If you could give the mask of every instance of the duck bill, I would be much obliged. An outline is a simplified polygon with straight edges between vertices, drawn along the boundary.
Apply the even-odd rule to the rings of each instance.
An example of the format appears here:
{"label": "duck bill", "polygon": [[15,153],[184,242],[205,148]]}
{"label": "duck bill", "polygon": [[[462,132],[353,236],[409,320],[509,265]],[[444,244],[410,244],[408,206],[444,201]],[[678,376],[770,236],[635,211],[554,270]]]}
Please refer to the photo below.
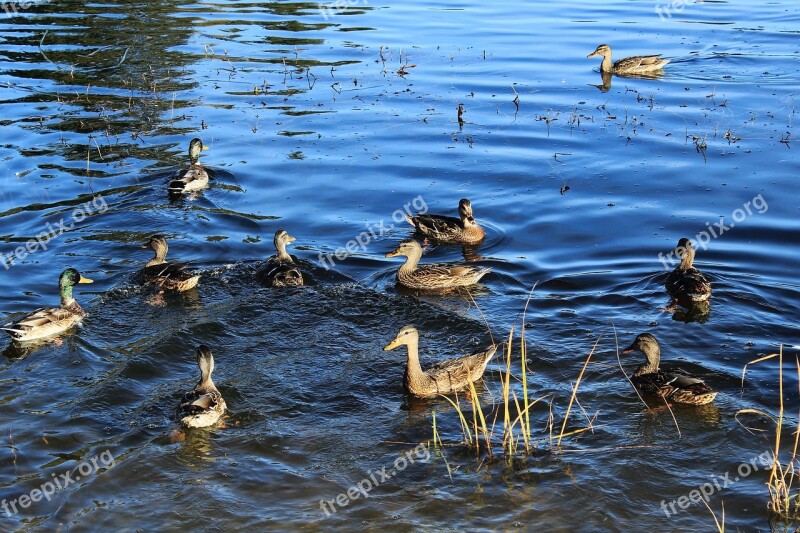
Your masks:
{"label": "duck bill", "polygon": [[202,150],[209,150],[209,147],[205,145],[203,145],[202,148]]}
{"label": "duck bill", "polygon": [[287,242],[291,243],[292,242],[296,241],[296,238],[291,236],[287,236]]}
{"label": "duck bill", "polygon": [[86,278],[82,276],[80,276],[78,283],[85,284],[90,284],[94,282],[92,279]]}
{"label": "duck bill", "polygon": [[388,351],[400,346],[401,343],[400,343],[399,339],[395,338],[391,343],[384,347],[384,351]]}
{"label": "duck bill", "polygon": [[625,349],[620,353],[624,354],[631,353],[637,350],[637,349],[634,343],[632,345]]}
{"label": "duck bill", "polygon": [[394,257],[400,255],[399,252],[399,250],[394,250],[396,251],[389,252],[385,254],[385,257],[389,258],[390,257]]}
{"label": "duck bill", "polygon": [[594,52],[587,55],[587,58],[590,58],[595,57],[601,55],[596,52]]}

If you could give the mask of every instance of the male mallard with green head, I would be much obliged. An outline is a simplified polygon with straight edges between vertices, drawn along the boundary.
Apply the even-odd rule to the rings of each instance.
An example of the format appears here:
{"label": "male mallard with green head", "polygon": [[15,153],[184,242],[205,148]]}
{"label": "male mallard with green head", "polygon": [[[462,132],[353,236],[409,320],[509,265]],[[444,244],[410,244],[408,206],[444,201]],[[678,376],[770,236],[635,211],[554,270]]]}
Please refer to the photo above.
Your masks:
{"label": "male mallard with green head", "polygon": [[15,341],[28,341],[35,340],[56,335],[70,328],[82,320],[86,313],[73,297],[73,287],[78,284],[85,283],[93,283],[90,279],[82,277],[78,271],[72,268],[68,268],[62,272],[59,278],[59,283],[61,306],[56,308],[40,308],[26,315],[21,319],[4,325],[1,329],[5,330]]}
{"label": "male mallard with green head", "polygon": [[462,390],[468,387],[470,383],[480,380],[483,375],[488,363],[496,352],[496,345],[469,355],[441,362],[426,370],[422,370],[419,360],[418,346],[419,336],[418,330],[414,326],[408,325],[400,329],[395,339],[385,347],[384,352],[406,344],[408,356],[404,380],[405,389],[411,394],[421,397],[430,397]]}
{"label": "male mallard with green head", "polygon": [[718,393],[706,385],[702,380],[677,372],[668,372],[660,370],[660,347],[655,337],[649,333],[644,333],[637,336],[633,343],[621,353],[640,351],[645,355],[646,363],[639,366],[632,376],[631,380],[636,388],[645,393],[661,397],[665,399],[684,404],[701,405],[710,403],[714,400]]}
{"label": "male mallard with green head", "polygon": [[601,72],[608,72],[620,75],[652,74],[662,69],[670,60],[661,58],[661,54],[645,56],[634,56],[621,59],[612,63],[611,55],[612,51],[610,45],[606,44],[602,44],[597,47],[595,51],[588,55],[587,58],[599,56],[603,57],[601,64]]}

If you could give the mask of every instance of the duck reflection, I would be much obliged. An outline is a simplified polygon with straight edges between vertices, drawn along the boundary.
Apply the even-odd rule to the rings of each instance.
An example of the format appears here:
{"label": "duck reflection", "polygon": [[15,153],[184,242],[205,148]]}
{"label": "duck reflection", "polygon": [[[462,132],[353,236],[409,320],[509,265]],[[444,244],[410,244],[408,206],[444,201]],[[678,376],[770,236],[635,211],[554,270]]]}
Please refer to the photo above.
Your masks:
{"label": "duck reflection", "polygon": [[674,306],[671,308],[673,320],[686,323],[696,322],[702,324],[707,323],[710,317],[711,309],[710,302],[706,301],[707,302],[696,302],[685,308]]}
{"label": "duck reflection", "polygon": [[[649,80],[655,80],[660,78],[665,73],[662,69],[645,74],[625,74],[627,75],[616,74],[617,77],[624,78],[642,79]],[[602,84],[588,84],[595,87],[602,92],[606,92],[611,89],[612,83],[612,77],[615,75],[610,72],[600,72]]]}

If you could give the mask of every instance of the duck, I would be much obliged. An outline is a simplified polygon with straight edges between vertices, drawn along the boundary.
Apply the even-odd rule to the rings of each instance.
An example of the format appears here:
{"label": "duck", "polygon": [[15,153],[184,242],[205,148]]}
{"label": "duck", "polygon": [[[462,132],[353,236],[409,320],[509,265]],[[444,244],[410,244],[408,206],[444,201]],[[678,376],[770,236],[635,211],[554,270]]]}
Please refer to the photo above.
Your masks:
{"label": "duck", "polygon": [[266,266],[262,269],[259,275],[268,286],[277,287],[289,286],[296,287],[304,285],[303,275],[292,257],[286,251],[286,245],[296,240],[296,238],[289,235],[287,231],[283,229],[278,229],[274,236],[274,244],[277,254],[269,259]]}
{"label": "duck", "polygon": [[480,380],[484,373],[488,363],[494,355],[497,349],[497,344],[469,355],[440,362],[427,370],[423,371],[420,364],[418,350],[419,334],[417,329],[412,325],[406,325],[400,329],[395,339],[385,346],[384,351],[392,350],[402,345],[406,345],[408,354],[406,369],[404,377],[404,388],[411,394],[418,397],[430,397],[462,390],[468,387],[470,383]]}
{"label": "duck", "polygon": [[166,261],[168,246],[166,239],[161,235],[153,235],[141,248],[153,250],[155,254],[154,258],[147,262],[140,274],[141,282],[146,285],[157,285],[163,289],[171,290],[182,292],[190,290],[196,287],[200,278],[199,274],[191,273],[185,270],[186,263],[170,263]]}
{"label": "duck", "polygon": [[184,394],[176,411],[176,418],[185,428],[202,428],[215,425],[224,414],[227,408],[225,400],[212,381],[211,375],[214,369],[214,359],[209,347],[205,345],[200,345],[197,351],[197,363],[201,373],[201,377],[194,389]]}
{"label": "duck", "polygon": [[209,177],[207,172],[199,160],[201,152],[208,149],[199,138],[195,138],[190,141],[189,148],[190,165],[188,169],[179,171],[174,179],[169,183],[168,192],[171,194],[178,194],[200,190],[208,187]]}
{"label": "duck", "polygon": [[674,298],[680,301],[694,303],[704,302],[710,299],[711,293],[711,283],[704,275],[693,266],[696,251],[690,239],[681,237],[673,253],[677,255],[681,260],[680,264],[668,275],[665,286],[669,294]]}
{"label": "duck", "polygon": [[19,320],[5,324],[1,329],[7,332],[14,341],[24,342],[31,341],[53,336],[63,332],[80,322],[85,317],[86,313],[73,297],[73,288],[78,284],[84,284],[93,283],[93,280],[83,277],[75,268],[68,268],[59,275],[60,307],[46,308],[41,308],[29,313]]}
{"label": "duck", "polygon": [[397,282],[401,285],[411,289],[424,290],[445,291],[474,285],[492,269],[468,266],[441,264],[431,264],[418,267],[423,251],[422,247],[415,239],[406,239],[401,241],[396,250],[386,253],[385,257],[394,257],[400,255],[407,257],[406,261],[399,269],[396,276]]}
{"label": "duck", "polygon": [[635,56],[629,57],[613,62],[611,58],[612,51],[610,45],[606,44],[602,44],[597,47],[595,51],[586,56],[589,58],[600,56],[604,57],[601,63],[601,72],[608,72],[619,75],[631,74],[632,75],[653,73],[662,69],[670,60],[661,58],[661,54],[645,56]]}
{"label": "duck", "polygon": [[660,346],[655,337],[649,333],[644,333],[637,336],[631,345],[622,352],[622,354],[640,351],[645,355],[646,363],[639,366],[632,376],[631,380],[636,388],[645,393],[658,396],[681,404],[704,405],[713,402],[718,392],[707,386],[703,380],[675,371],[667,372],[660,369]]}
{"label": "duck", "polygon": [[441,243],[474,244],[481,242],[485,236],[485,231],[477,223],[474,217],[470,200],[463,198],[458,202],[459,219],[449,216],[420,214],[413,216],[404,213],[405,219],[420,233]]}

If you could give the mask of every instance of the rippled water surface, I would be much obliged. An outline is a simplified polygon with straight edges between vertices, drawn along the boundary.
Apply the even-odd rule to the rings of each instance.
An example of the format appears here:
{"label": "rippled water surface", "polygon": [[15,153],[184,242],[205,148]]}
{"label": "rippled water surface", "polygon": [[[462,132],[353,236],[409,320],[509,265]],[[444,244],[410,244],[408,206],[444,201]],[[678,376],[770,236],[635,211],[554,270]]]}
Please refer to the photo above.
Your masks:
{"label": "rippled water surface", "polygon": [[[778,414],[777,362],[755,364],[741,383],[743,365],[785,345],[788,424],[797,424],[797,380],[793,368],[798,341],[800,217],[797,93],[800,82],[800,7],[790,1],[666,3],[614,0],[607,2],[338,2],[339,8],[299,2],[66,2],[4,3],[0,28],[0,310],[9,317],[58,302],[57,275],[69,265],[96,281],[75,290],[88,315],[80,329],[37,347],[7,346],[0,361],[0,500],[15,501],[50,480],[72,471],[70,485],[16,513],[0,512],[0,530],[233,528],[288,529],[699,531],[713,529],[713,517],[703,504],[665,507],[730,471],[729,483],[708,502],[732,531],[794,530],[795,525],[769,521],[765,468],[741,476],[740,466],[770,449],[774,426],[765,416],[736,414],[745,409]],[[535,449],[510,463],[464,447],[458,415],[446,399],[415,401],[402,392],[404,350],[382,351],[404,323],[420,328],[423,365],[482,346],[515,332],[533,286],[526,319],[530,395],[546,398],[531,410]],[[383,256],[411,232],[399,215],[410,206],[453,215],[461,197],[468,197],[488,236],[478,250],[435,245],[424,261],[468,260],[494,269],[470,295],[419,296],[396,290],[393,277],[400,261]],[[615,335],[623,348],[644,330],[657,335],[664,354],[721,391],[713,406],[646,410],[618,368]],[[727,229],[698,250],[698,266],[713,280],[714,294],[706,314],[665,310],[663,253],[721,222]],[[211,346],[216,358],[215,380],[230,407],[224,427],[178,434],[172,417],[179,398],[198,379],[194,353],[199,343]],[[132,277],[150,255],[138,246],[156,232],[168,237],[171,258],[187,261],[203,275],[198,290],[157,303]],[[298,239],[291,248],[315,283],[304,289],[275,290],[261,287],[252,274],[273,251],[272,236],[282,226]],[[660,52],[673,60],[659,79],[605,78],[587,54],[604,41],[613,45],[616,56]],[[169,176],[187,162],[187,142],[197,135],[211,148],[201,158],[213,173],[211,189],[173,202],[164,193]],[[501,357],[496,357],[477,393],[501,441]],[[551,447],[548,417],[559,432],[574,383],[596,342],[566,429],[593,428]],[[9,266],[9,254],[62,221],[70,229]],[[433,443],[433,411],[443,447],[382,478],[422,443]],[[326,512],[325,504],[371,475],[379,486]],[[327,271],[321,260],[358,238],[369,243]],[[77,475],[91,457],[114,457],[113,466]],[[642,356],[621,356],[630,373]],[[520,367],[517,339],[512,364]]]}

